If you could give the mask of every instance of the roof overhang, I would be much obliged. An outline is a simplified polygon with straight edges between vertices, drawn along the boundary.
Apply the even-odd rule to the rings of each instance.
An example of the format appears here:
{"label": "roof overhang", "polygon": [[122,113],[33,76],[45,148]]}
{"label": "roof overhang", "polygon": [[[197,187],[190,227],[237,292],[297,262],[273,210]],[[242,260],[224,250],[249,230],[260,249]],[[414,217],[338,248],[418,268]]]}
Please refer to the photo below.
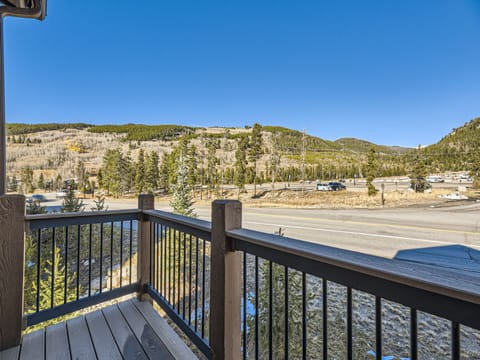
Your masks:
{"label": "roof overhang", "polygon": [[42,20],[46,17],[46,6],[47,0],[0,0],[0,17],[12,16],[16,17],[31,18]]}

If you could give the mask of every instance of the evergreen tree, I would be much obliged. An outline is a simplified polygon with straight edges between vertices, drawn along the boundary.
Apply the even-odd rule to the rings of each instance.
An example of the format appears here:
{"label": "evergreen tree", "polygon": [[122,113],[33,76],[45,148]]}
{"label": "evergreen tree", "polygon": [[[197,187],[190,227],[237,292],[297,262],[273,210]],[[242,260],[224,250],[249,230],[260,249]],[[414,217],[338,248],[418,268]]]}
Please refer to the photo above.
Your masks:
{"label": "evergreen tree", "polygon": [[145,189],[145,185],[146,183],[145,178],[146,174],[145,163],[144,153],[143,149],[140,149],[139,151],[135,172],[135,185],[134,185],[136,193],[142,193]]}
{"label": "evergreen tree", "polygon": [[[40,309],[49,309],[52,305],[52,284],[53,274],[55,274],[53,282],[53,306],[63,305],[65,300],[68,302],[76,299],[76,295],[74,291],[67,291],[67,299],[64,299],[64,294],[65,284],[67,284],[67,289],[73,289],[76,285],[75,281],[76,277],[76,274],[68,275],[65,283],[65,269],[59,248],[55,246],[55,250],[53,258],[53,264],[51,259],[47,259],[43,267],[44,274],[40,281]],[[31,285],[32,293],[37,294],[37,282],[33,281]]]}
{"label": "evergreen tree", "polygon": [[97,196],[93,201],[94,201],[94,207],[91,207],[91,211],[104,211],[108,210],[108,206],[105,206],[105,196],[102,194],[98,195]]}
{"label": "evergreen tree", "polygon": [[235,170],[234,178],[234,182],[238,189],[238,196],[239,198],[240,191],[245,189],[246,177],[247,162],[246,153],[248,145],[248,140],[245,136],[238,141],[237,145],[237,149],[235,153],[235,162],[234,166]]}
{"label": "evergreen tree", "polygon": [[159,165],[159,157],[157,152],[152,151],[146,160],[146,177],[145,181],[146,189],[148,193],[154,193],[158,188],[158,184],[160,176]]}
{"label": "evergreen tree", "polygon": [[430,187],[426,180],[427,172],[421,148],[420,149],[420,145],[417,150],[416,156],[413,165],[412,172],[410,175],[411,183],[411,187],[417,192],[423,192]]}
{"label": "evergreen tree", "polygon": [[167,153],[164,153],[161,160],[159,178],[159,187],[165,191],[166,192],[170,191],[169,190],[169,170],[168,166],[169,162],[169,157]]}
{"label": "evergreen tree", "polygon": [[370,196],[375,195],[378,191],[373,184],[373,180],[375,179],[377,173],[377,169],[378,165],[377,166],[376,152],[374,147],[372,146],[369,151],[367,155],[366,175],[366,183],[369,197]]}
{"label": "evergreen tree", "polygon": [[122,154],[119,149],[108,149],[105,153],[103,158],[101,171],[102,177],[102,188],[106,189],[108,193],[112,193],[118,196],[125,188],[125,182],[127,177],[125,173],[126,169],[125,162]]}
{"label": "evergreen tree", "polygon": [[257,165],[258,159],[262,152],[262,128],[260,124],[256,123],[253,126],[251,135],[248,149],[248,153],[249,161],[253,163],[253,174],[254,192],[254,196],[256,196],[257,171]]}
{"label": "evergreen tree", "polygon": [[84,205],[82,200],[75,197],[73,180],[69,185],[66,190],[66,197],[64,198],[61,210],[62,213],[69,212],[82,212],[84,209],[85,205]]}
{"label": "evergreen tree", "polygon": [[43,172],[41,172],[39,176],[38,182],[37,183],[37,187],[40,189],[45,190],[45,182]]}
{"label": "evergreen tree", "polygon": [[30,193],[34,191],[33,178],[33,170],[29,167],[28,166],[21,169],[21,179],[22,185],[21,189],[23,193]]}
{"label": "evergreen tree", "polygon": [[213,191],[218,184],[218,173],[216,167],[219,162],[216,156],[216,152],[219,147],[219,142],[215,139],[209,138],[206,143],[207,149],[207,165],[205,173],[205,184],[208,185],[208,190]]}
{"label": "evergreen tree", "polygon": [[62,188],[62,182],[63,180],[61,175],[59,174],[57,174],[57,175],[54,182],[54,189],[59,190]]}
{"label": "evergreen tree", "polygon": [[193,203],[192,189],[188,181],[188,176],[187,157],[181,156],[179,160],[178,170],[177,172],[176,183],[172,185],[172,198],[169,205],[173,207],[173,212],[181,215],[193,217],[197,216],[192,207]]}
{"label": "evergreen tree", "polygon": [[188,153],[188,165],[187,163],[188,169],[188,182],[189,184],[192,188],[193,189],[197,182],[198,175],[197,174],[197,164],[198,166],[197,157],[197,149],[194,144],[189,148]]}
{"label": "evergreen tree", "polygon": [[272,133],[271,144],[270,154],[268,163],[269,167],[271,180],[272,184],[272,191],[276,190],[275,189],[275,184],[277,173],[278,172],[281,160],[281,156],[278,146],[279,148],[279,138],[278,134],[274,133]]}

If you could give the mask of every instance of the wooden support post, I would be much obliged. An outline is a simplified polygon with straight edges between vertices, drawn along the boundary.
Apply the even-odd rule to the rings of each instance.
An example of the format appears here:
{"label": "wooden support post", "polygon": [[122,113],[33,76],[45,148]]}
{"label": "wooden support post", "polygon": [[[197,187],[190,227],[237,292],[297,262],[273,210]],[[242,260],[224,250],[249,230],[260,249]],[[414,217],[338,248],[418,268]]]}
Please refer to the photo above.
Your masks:
{"label": "wooden support post", "polygon": [[212,203],[212,228],[211,253],[210,326],[210,336],[209,341],[212,352],[212,359],[218,360],[222,359],[239,360],[241,356],[241,299],[242,295],[241,270],[241,253],[234,251],[233,244],[228,241],[225,232],[232,229],[241,228],[242,211],[241,202],[234,200],[217,200]]}
{"label": "wooden support post", "polygon": [[23,323],[24,257],[24,239],[25,197],[21,195],[2,195],[0,198],[0,351],[19,344],[21,339]]}
{"label": "wooden support post", "polygon": [[[139,222],[137,240],[138,238],[137,271],[137,277],[140,288],[137,296],[139,300],[146,300],[147,298],[144,291],[144,286],[150,282],[150,268],[151,264],[150,257],[150,222],[144,220],[144,216],[143,213]],[[138,198],[138,208],[142,210],[154,210],[154,196],[150,194],[140,194]]]}

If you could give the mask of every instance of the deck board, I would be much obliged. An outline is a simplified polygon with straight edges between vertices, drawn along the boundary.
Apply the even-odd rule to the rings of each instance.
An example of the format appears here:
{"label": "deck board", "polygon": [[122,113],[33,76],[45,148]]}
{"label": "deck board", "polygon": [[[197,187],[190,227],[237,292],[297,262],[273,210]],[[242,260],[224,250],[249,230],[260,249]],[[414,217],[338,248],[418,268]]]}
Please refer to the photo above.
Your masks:
{"label": "deck board", "polygon": [[3,352],[1,352],[0,357],[1,360],[18,360],[20,352],[20,346],[16,346],[6,350]]}
{"label": "deck board", "polygon": [[137,301],[133,303],[143,316],[148,320],[150,325],[156,333],[159,336],[169,349],[176,360],[188,360],[197,358],[187,345],[183,342],[177,334],[167,323],[164,319],[160,317],[148,302],[139,302]]}
{"label": "deck board", "polygon": [[133,332],[150,359],[156,359],[175,360],[165,345],[137,309],[130,301],[119,304],[119,308],[130,327]]}
{"label": "deck board", "polygon": [[98,310],[85,316],[91,335],[93,344],[98,358],[101,359],[122,360],[122,356],[119,350],[111,332],[101,310]]}
{"label": "deck board", "polygon": [[45,330],[46,360],[63,360],[70,359],[70,352],[68,344],[68,339],[66,325],[65,321],[48,327]]}
{"label": "deck board", "polygon": [[23,337],[20,356],[20,360],[40,360],[44,359],[45,347],[44,349],[45,340],[44,342],[45,330],[43,329],[33,332],[28,334]]}
{"label": "deck board", "polygon": [[198,359],[193,353],[152,307],[149,302],[140,302],[135,299],[108,306],[102,309],[36,331],[23,336],[21,345],[0,352],[0,360],[14,360],[99,359],[113,360],[148,359],[176,359],[183,360]]}
{"label": "deck board", "polygon": [[134,334],[132,332],[128,324],[117,306],[112,306],[102,310],[118,346],[122,354],[125,358],[138,359],[148,359],[148,358]]}
{"label": "deck board", "polygon": [[97,358],[94,350],[89,331],[86,324],[85,320],[86,319],[82,316],[67,321],[67,326],[70,349],[72,359],[90,359],[94,360]]}

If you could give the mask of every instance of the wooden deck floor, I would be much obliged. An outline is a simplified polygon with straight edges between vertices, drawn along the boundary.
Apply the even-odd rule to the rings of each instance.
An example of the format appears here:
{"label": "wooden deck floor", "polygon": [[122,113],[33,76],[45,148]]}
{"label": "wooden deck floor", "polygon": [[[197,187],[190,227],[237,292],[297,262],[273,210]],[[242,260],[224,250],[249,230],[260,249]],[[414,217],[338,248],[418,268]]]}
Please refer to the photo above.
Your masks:
{"label": "wooden deck floor", "polygon": [[136,300],[129,300],[105,308],[25,335],[20,346],[6,350],[0,353],[0,360],[33,359],[37,360],[48,359],[114,359],[196,359],[196,357],[152,307],[148,302],[140,302]]}

